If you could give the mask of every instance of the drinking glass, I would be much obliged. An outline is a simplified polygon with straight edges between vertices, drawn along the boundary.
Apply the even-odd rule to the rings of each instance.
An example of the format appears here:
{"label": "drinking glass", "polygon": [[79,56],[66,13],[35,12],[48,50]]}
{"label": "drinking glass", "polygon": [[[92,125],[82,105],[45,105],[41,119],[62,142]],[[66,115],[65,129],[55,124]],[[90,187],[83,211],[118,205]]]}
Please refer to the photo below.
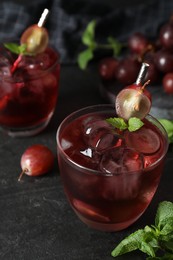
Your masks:
{"label": "drinking glass", "polygon": [[160,123],[153,117],[149,114],[144,120],[144,127],[134,132],[115,130],[105,119],[116,116],[114,107],[111,105],[97,105],[84,108],[72,113],[64,119],[58,128],[56,137],[59,167],[65,193],[72,208],[79,218],[90,227],[100,230],[110,232],[125,229],[137,220],[147,208],[151,201],[158,187],[163,170],[165,156],[168,148],[168,140],[166,132]]}
{"label": "drinking glass", "polygon": [[31,136],[39,133],[47,126],[54,112],[56,105],[58,94],[59,82],[60,68],[59,55],[57,51],[51,47],[49,47],[42,53],[32,56],[19,56],[8,51],[2,44],[0,47],[0,130],[5,132],[9,135],[14,137]]}

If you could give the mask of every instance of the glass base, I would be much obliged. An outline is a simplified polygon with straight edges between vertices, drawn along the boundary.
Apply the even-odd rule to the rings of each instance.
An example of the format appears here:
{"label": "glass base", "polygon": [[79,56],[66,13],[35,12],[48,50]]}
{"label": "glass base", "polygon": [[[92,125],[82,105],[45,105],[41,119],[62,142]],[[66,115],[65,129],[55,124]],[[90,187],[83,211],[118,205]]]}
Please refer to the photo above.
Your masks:
{"label": "glass base", "polygon": [[135,218],[131,219],[128,221],[123,222],[119,223],[104,223],[98,222],[88,219],[82,215],[74,209],[75,212],[81,221],[87,225],[89,227],[98,230],[106,232],[114,232],[123,230],[127,228],[133,224],[133,223],[137,221],[142,214],[142,213],[138,216]]}
{"label": "glass base", "polygon": [[12,137],[26,137],[33,136],[39,133],[44,130],[47,126],[50,120],[52,115],[48,117],[48,119],[40,124],[30,127],[18,128],[14,128],[2,127],[1,125],[0,130],[3,132]]}

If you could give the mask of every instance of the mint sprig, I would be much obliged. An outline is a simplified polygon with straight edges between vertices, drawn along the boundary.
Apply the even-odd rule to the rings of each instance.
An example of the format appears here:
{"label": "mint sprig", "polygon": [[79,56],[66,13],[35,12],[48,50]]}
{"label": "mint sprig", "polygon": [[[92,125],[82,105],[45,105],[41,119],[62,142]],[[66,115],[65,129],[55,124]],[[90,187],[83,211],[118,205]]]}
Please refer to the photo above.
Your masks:
{"label": "mint sprig", "polygon": [[5,48],[6,48],[11,51],[11,52],[16,54],[19,55],[28,55],[28,52],[26,50],[27,45],[25,44],[21,44],[21,45],[14,43],[8,42],[10,43],[4,43]]}
{"label": "mint sprig", "polygon": [[85,70],[90,60],[91,61],[93,59],[94,55],[94,51],[97,49],[109,49],[113,51],[113,55],[117,57],[120,53],[122,48],[122,44],[112,37],[111,36],[106,39],[106,43],[104,44],[98,43],[95,38],[96,24],[97,26],[96,20],[93,20],[89,22],[86,28],[82,34],[81,40],[82,42],[86,47],[86,48],[84,51],[80,52],[77,58],[78,65],[80,68],[81,69]]}
{"label": "mint sprig", "polygon": [[130,118],[127,122],[122,118],[116,117],[112,118],[109,118],[105,120],[114,127],[122,131],[127,129],[131,132],[135,131],[141,128],[144,124],[139,118],[135,117]]}
{"label": "mint sprig", "polygon": [[173,203],[168,201],[164,201],[159,204],[156,214],[155,220],[155,224],[150,226],[145,226],[144,229],[140,229],[135,232],[131,234],[120,242],[111,253],[112,257],[116,257],[136,250],[140,250],[148,256],[146,259],[149,260],[169,260],[173,259]]}
{"label": "mint sprig", "polygon": [[168,137],[169,143],[173,143],[173,121],[172,120],[164,119],[160,118],[162,119],[158,119],[161,124],[162,124],[166,131],[168,135]]}

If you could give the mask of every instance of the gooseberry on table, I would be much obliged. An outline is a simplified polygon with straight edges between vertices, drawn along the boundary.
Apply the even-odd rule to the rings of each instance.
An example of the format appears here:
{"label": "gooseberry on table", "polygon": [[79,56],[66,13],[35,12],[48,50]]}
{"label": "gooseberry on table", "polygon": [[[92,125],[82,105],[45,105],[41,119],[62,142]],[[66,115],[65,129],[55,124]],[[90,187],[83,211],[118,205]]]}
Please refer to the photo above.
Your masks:
{"label": "gooseberry on table", "polygon": [[18,179],[19,182],[24,174],[31,176],[39,176],[48,173],[53,168],[54,160],[54,155],[50,149],[47,146],[39,144],[35,144],[33,145],[32,145],[25,150],[21,157],[20,163],[21,165],[22,171]]}

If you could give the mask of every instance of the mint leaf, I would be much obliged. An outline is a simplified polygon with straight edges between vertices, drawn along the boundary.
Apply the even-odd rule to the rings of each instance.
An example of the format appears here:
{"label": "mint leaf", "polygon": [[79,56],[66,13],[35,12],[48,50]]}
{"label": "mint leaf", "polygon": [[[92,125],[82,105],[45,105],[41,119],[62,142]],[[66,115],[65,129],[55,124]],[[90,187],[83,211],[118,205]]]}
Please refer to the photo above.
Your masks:
{"label": "mint leaf", "polygon": [[143,241],[142,240],[139,246],[139,250],[143,252],[144,253],[145,253],[150,256],[155,257],[155,253],[153,248],[151,244],[150,246],[150,243]]}
{"label": "mint leaf", "polygon": [[123,118],[115,117],[113,118],[106,119],[106,121],[114,127],[121,130],[126,130],[127,128],[130,132],[135,131],[141,128],[144,124],[139,118],[134,117],[129,119],[127,123],[125,121]]}
{"label": "mint leaf", "polygon": [[89,61],[93,58],[93,50],[90,48],[89,48],[85,50],[78,55],[78,61],[77,59],[78,64],[81,69],[86,69],[87,66]]}
{"label": "mint leaf", "polygon": [[116,248],[111,252],[111,255],[114,257],[137,250],[137,249],[150,256],[155,257],[155,247],[157,251],[158,245],[157,241],[155,238],[154,234],[151,232],[149,232],[144,229],[140,229],[130,235],[120,242]]}
{"label": "mint leaf", "polygon": [[15,43],[4,43],[4,46],[13,53],[18,54],[27,54],[26,49],[26,44],[19,45]]}
{"label": "mint leaf", "polygon": [[94,47],[95,43],[95,33],[96,21],[94,20],[90,22],[89,23],[86,28],[82,35],[82,41],[84,45],[90,46]]}
{"label": "mint leaf", "polygon": [[162,124],[166,131],[168,135],[169,143],[173,143],[173,121],[166,119],[158,119],[161,124]]}
{"label": "mint leaf", "polygon": [[141,128],[144,124],[139,118],[133,117],[129,119],[128,122],[128,130],[131,132],[135,131]]}
{"label": "mint leaf", "polygon": [[[159,204],[156,214],[155,221],[155,225],[149,226],[145,226],[145,229],[140,229],[130,235],[120,242],[112,252],[111,255],[115,257],[135,250],[139,250],[148,255],[147,260],[173,260],[173,203],[168,201],[164,201]],[[159,254],[158,256],[155,254]]]}
{"label": "mint leaf", "polygon": [[[98,43],[95,38],[96,24],[96,20],[93,20],[89,22],[82,34],[81,39],[82,43],[87,47],[86,53],[89,53],[90,55],[84,55],[85,53],[83,55],[83,51],[78,55],[77,62],[79,66],[81,69],[85,69],[87,67],[88,63],[94,56],[93,54],[95,50],[99,49],[103,50],[104,49],[112,49],[113,53],[113,56],[118,56],[120,53],[122,48],[122,44],[112,37],[111,36],[106,39],[107,40],[106,43]],[[91,52],[92,53],[92,57],[91,54]]]}
{"label": "mint leaf", "polygon": [[145,233],[143,229],[140,229],[138,230],[127,237],[120,242],[117,246],[111,253],[112,256],[115,257],[126,253],[131,252],[135,250],[139,249],[139,245],[140,245],[141,238],[143,238]]}
{"label": "mint leaf", "polygon": [[167,218],[167,222],[164,226],[160,232],[160,235],[164,236],[168,237],[163,239],[166,239],[167,239],[167,240],[173,237],[173,218]]}
{"label": "mint leaf", "polygon": [[110,118],[105,120],[114,127],[121,130],[124,130],[128,128],[128,126],[124,119],[123,118],[119,118],[113,117],[115,118]]}
{"label": "mint leaf", "polygon": [[[173,203],[168,201],[164,201],[160,203],[157,210],[156,215],[155,222],[155,226],[161,231],[159,232],[163,232],[165,227],[168,227],[169,225],[169,221],[172,225],[173,215]],[[171,225],[168,229],[169,231],[169,229],[173,231],[173,226],[171,229]]]}

